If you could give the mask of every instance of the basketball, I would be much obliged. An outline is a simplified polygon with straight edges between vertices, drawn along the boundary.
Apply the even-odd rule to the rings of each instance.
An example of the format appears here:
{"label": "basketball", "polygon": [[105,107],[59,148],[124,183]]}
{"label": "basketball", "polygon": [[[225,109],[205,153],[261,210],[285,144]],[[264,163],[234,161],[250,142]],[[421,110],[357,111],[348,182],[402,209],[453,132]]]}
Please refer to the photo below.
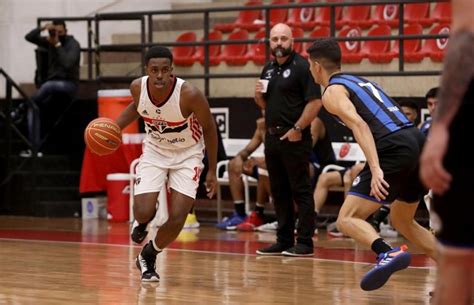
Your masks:
{"label": "basketball", "polygon": [[90,122],[86,128],[84,134],[84,138],[86,145],[91,152],[100,156],[107,155],[112,153],[117,150],[121,143],[121,130],[114,120],[108,118],[100,117]]}

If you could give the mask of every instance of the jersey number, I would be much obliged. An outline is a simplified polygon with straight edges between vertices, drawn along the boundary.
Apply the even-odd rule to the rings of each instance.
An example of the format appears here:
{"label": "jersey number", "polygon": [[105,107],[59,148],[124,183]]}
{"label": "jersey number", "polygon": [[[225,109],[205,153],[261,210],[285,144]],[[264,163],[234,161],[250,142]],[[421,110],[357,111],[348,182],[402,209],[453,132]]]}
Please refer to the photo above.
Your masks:
{"label": "jersey number", "polygon": [[361,82],[357,84],[362,87],[366,87],[370,89],[375,97],[383,104],[384,103],[382,98],[379,92],[375,86],[371,83],[369,82],[365,83]]}
{"label": "jersey number", "polygon": [[202,170],[200,167],[194,167],[194,171],[195,173],[193,177],[194,182],[195,181],[199,181]]}

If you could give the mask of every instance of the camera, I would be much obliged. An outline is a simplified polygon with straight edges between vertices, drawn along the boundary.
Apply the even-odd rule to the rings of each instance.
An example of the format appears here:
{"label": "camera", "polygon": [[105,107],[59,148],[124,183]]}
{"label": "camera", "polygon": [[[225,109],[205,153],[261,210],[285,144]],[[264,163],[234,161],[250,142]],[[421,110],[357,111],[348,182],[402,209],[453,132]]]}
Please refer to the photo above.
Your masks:
{"label": "camera", "polygon": [[47,32],[49,32],[49,36],[53,37],[56,36],[57,32],[56,33],[56,29],[51,29]]}

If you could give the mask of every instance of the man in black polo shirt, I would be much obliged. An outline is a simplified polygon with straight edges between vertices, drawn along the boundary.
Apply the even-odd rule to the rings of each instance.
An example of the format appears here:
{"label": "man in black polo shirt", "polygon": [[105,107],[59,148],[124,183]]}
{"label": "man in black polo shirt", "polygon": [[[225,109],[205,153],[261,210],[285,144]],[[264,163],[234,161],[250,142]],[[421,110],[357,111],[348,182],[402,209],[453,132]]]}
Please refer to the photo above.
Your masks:
{"label": "man in black polo shirt", "polygon": [[[274,60],[266,64],[255,87],[255,100],[258,106],[265,110],[265,117],[267,129],[265,140],[265,155],[278,223],[277,242],[269,247],[257,250],[257,254],[262,255],[313,256],[313,244],[312,237],[314,230],[314,204],[310,182],[308,163],[312,142],[309,125],[321,108],[321,94],[320,87],[316,85],[309,71],[309,64],[303,57],[293,51],[293,41],[291,28],[284,24],[277,24],[270,31],[270,47]],[[294,238],[295,216],[294,202],[297,206],[299,223],[296,244]],[[261,80],[269,82],[265,91]]]}

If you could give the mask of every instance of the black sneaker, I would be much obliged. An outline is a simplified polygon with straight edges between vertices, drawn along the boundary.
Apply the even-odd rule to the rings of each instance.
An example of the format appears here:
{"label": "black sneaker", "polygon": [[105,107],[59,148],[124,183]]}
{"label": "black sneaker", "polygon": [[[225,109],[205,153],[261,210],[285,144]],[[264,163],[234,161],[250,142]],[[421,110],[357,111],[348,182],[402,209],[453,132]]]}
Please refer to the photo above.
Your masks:
{"label": "black sneaker", "polygon": [[146,229],[146,225],[139,225],[139,223],[135,220],[133,223],[132,227],[131,238],[133,242],[137,244],[141,244],[147,236],[148,232]]}
{"label": "black sneaker", "polygon": [[282,252],[292,247],[290,246],[286,246],[282,244],[278,243],[276,243],[266,248],[263,248],[256,251],[257,254],[259,255],[274,256],[278,255],[282,255]]}
{"label": "black sneaker", "polygon": [[314,256],[314,249],[311,247],[306,245],[300,244],[296,244],[295,246],[290,248],[285,251],[282,252],[282,255],[286,256],[301,257],[307,257]]}
{"label": "black sneaker", "polygon": [[147,260],[143,258],[141,254],[139,254],[136,259],[136,265],[139,270],[140,270],[141,274],[141,281],[144,282],[158,282],[160,278],[155,269],[156,256],[153,260]]}

